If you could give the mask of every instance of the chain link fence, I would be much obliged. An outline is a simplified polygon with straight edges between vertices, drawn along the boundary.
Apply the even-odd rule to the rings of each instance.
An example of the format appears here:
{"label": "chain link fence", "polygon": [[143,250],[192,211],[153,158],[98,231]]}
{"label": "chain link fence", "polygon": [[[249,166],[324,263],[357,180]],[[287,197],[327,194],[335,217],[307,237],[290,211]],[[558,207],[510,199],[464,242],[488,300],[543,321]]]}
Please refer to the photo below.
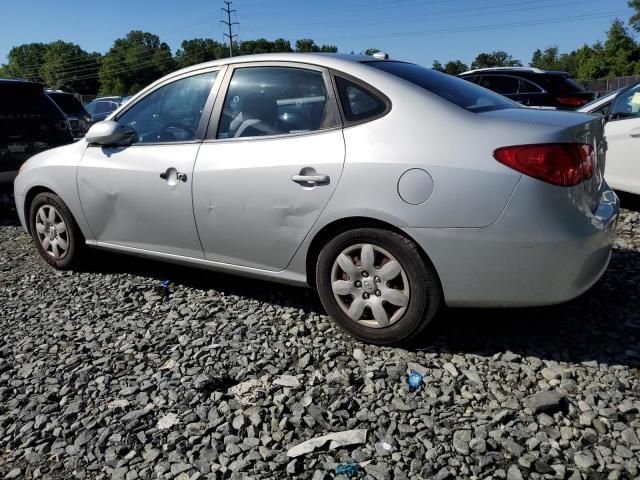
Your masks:
{"label": "chain link fence", "polygon": [[598,92],[598,96],[602,96],[613,91],[623,88],[636,83],[640,81],[640,75],[631,75],[633,76],[628,76],[604,79],[592,80],[581,82],[588,91]]}

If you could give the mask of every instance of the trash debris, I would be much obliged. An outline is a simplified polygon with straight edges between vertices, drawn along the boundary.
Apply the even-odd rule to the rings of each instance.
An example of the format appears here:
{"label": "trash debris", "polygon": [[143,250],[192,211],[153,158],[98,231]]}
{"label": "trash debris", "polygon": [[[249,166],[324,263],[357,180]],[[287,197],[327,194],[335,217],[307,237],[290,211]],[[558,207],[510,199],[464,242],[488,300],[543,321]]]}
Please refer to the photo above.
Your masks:
{"label": "trash debris", "polygon": [[424,379],[422,375],[414,370],[411,370],[408,376],[408,380],[407,380],[409,387],[411,391],[417,391],[424,383]]}
{"label": "trash debris", "polygon": [[356,430],[351,430],[333,433],[314,438],[301,443],[289,449],[287,455],[294,458],[312,452],[316,449],[321,447],[330,440],[329,449],[333,450],[339,447],[366,443],[367,431],[366,429],[354,429]]}
{"label": "trash debris", "polygon": [[392,448],[392,446],[388,443],[384,441],[382,441],[377,444],[378,445],[385,451],[390,451]]}
{"label": "trash debris", "polygon": [[170,284],[171,284],[170,280],[164,280],[160,282],[160,285],[161,287],[166,289],[169,288]]}
{"label": "trash debris", "polygon": [[176,360],[172,359],[168,359],[160,368],[162,370],[170,370],[176,366],[177,364]]}
{"label": "trash debris", "polygon": [[266,375],[258,379],[253,379],[245,381],[233,386],[228,389],[229,393],[233,394],[238,401],[245,406],[252,404],[261,397],[266,396],[270,386],[267,380],[268,377]]}
{"label": "trash debris", "polygon": [[360,468],[359,464],[355,463],[350,463],[346,464],[336,465],[335,471],[337,475],[344,475],[350,478],[357,475]]}

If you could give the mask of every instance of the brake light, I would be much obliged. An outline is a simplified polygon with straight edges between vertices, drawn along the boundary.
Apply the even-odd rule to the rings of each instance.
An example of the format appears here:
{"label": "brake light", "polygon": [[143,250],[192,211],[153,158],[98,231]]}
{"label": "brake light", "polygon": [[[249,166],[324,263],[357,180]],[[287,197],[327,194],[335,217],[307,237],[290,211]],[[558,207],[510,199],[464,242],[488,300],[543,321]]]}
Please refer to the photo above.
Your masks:
{"label": "brake light", "polygon": [[593,175],[592,148],[589,144],[558,143],[560,144],[543,144],[525,145],[504,147],[496,149],[493,154],[495,159],[507,166],[528,176],[559,186],[574,186],[589,178]]}
{"label": "brake light", "polygon": [[560,97],[556,98],[557,103],[562,106],[573,107],[579,107],[585,104],[586,100],[581,98],[573,97]]}

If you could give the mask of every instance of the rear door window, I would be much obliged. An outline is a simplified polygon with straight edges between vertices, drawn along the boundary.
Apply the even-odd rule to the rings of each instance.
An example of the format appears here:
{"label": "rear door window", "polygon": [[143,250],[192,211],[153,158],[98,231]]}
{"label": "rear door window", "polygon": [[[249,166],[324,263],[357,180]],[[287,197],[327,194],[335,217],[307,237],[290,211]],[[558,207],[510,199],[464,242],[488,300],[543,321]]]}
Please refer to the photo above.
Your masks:
{"label": "rear door window", "polygon": [[618,95],[614,102],[611,110],[611,114],[614,119],[633,118],[640,117],[640,84]]}
{"label": "rear door window", "polygon": [[359,85],[344,78],[336,76],[335,79],[342,108],[346,121],[351,122],[362,121],[372,119],[379,116],[384,113],[387,107],[386,103],[372,92],[363,86]]}
{"label": "rear door window", "polygon": [[483,75],[479,85],[481,86],[503,95],[515,94],[518,92],[520,84],[519,78],[501,75]]}
{"label": "rear door window", "polygon": [[335,121],[328,107],[328,97],[323,73],[319,71],[288,67],[247,67],[235,69],[226,94],[217,134],[218,139],[257,137],[277,135],[307,133],[335,126]]}

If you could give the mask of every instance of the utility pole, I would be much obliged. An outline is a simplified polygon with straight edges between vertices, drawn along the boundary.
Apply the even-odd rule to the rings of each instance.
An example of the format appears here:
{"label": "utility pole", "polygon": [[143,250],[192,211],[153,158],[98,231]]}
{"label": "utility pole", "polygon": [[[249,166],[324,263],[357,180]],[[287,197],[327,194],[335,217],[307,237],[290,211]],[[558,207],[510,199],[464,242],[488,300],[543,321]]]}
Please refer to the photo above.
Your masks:
{"label": "utility pole", "polygon": [[232,34],[232,26],[240,23],[231,21],[231,14],[236,12],[237,10],[231,9],[232,1],[225,1],[226,7],[221,10],[226,13],[227,17],[226,21],[223,20],[220,22],[228,26],[228,34],[225,33],[224,36],[228,38],[229,42],[229,52],[231,58],[233,54],[232,48],[233,38],[238,36]]}

